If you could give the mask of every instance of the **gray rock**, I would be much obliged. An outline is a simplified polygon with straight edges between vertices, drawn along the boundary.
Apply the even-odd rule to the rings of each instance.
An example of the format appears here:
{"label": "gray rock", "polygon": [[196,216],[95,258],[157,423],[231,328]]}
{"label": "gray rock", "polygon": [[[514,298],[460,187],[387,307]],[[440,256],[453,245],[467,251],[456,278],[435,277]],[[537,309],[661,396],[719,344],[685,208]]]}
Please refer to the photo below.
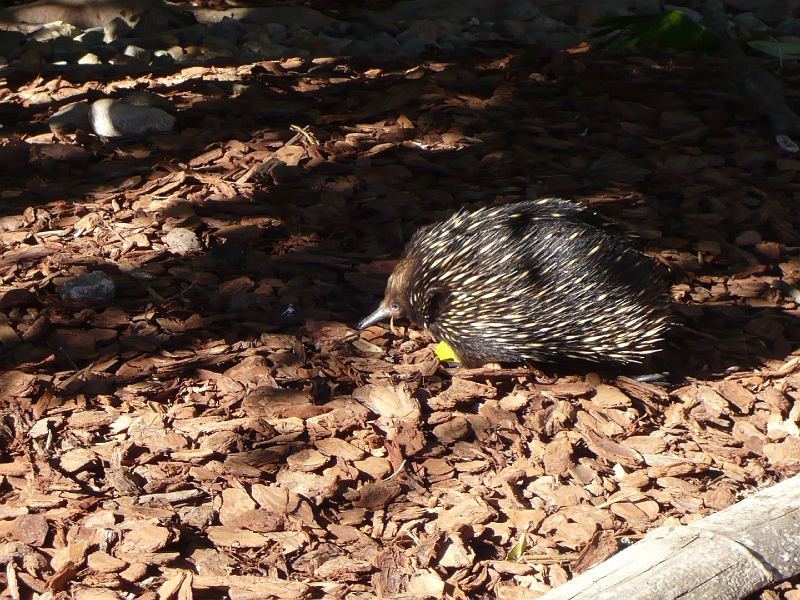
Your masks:
{"label": "gray rock", "polygon": [[116,0],[93,0],[89,3],[85,0],[40,0],[20,6],[7,8],[0,12],[0,23],[5,24],[34,23],[39,24],[57,22],[68,23],[85,30],[90,28],[103,26],[120,14],[121,7],[131,14],[138,14],[151,6],[159,4],[161,0],[125,0],[124,4]]}
{"label": "gray rock", "polygon": [[287,28],[283,25],[279,23],[268,23],[263,27],[269,37],[271,42],[278,44],[283,44],[286,40],[288,35]]}
{"label": "gray rock", "polygon": [[[578,6],[574,3],[568,2],[566,3],[558,3],[544,7],[544,14],[548,17],[566,25],[573,25],[577,24],[578,18]],[[651,12],[661,12],[660,8]],[[615,15],[619,17],[623,15]],[[598,15],[600,14],[598,10]]]}
{"label": "gray rock", "polygon": [[315,37],[312,49],[315,50],[316,54],[324,56],[336,56],[342,54],[343,51],[353,40],[330,37],[321,33]]}
{"label": "gray rock", "polygon": [[241,36],[245,32],[245,28],[237,21],[228,17],[224,17],[221,21],[211,24],[208,28],[211,34],[226,40],[231,43],[236,44]]}
{"label": "gray rock", "polygon": [[290,29],[291,35],[286,43],[291,45],[293,47],[301,47],[306,48],[310,45],[313,45],[316,37],[314,33],[301,27],[294,27]]}
{"label": "gray rock", "polygon": [[238,49],[236,45],[225,39],[214,35],[208,34],[210,35],[206,35],[200,47],[205,56],[233,56]]}
{"label": "gray rock", "polygon": [[418,38],[411,38],[401,45],[401,51],[414,56],[418,56],[432,49],[440,47],[436,43],[426,39]]}
{"label": "gray rock", "polygon": [[89,116],[89,105],[85,102],[78,102],[62,108],[50,117],[48,123],[52,132],[65,133],[79,129],[89,131],[91,127]]}
{"label": "gray rock", "polygon": [[348,44],[342,49],[342,55],[349,56],[363,56],[372,54],[376,51],[376,47],[368,42],[361,40],[350,40]]}
{"label": "gray rock", "polygon": [[565,33],[569,31],[568,27],[562,23],[545,15],[540,15],[527,23],[526,24],[526,30],[530,33],[549,33],[556,32]]}
{"label": "gray rock", "polygon": [[540,9],[529,2],[521,1],[523,2],[512,2],[506,5],[504,9],[500,11],[499,17],[505,20],[519,20],[523,21],[532,19],[540,15]]}
{"label": "gray rock", "polygon": [[[467,45],[478,41],[478,36],[469,31],[464,31],[461,35],[457,40],[460,40],[461,45]],[[450,43],[456,43],[456,40],[448,39],[447,41]]]}
{"label": "gray rock", "polygon": [[265,43],[257,41],[252,41],[245,44],[238,54],[238,58],[243,61],[258,60],[276,60],[293,54],[297,54],[297,51],[276,43]]}
{"label": "gray rock", "polygon": [[[773,31],[773,35],[778,36],[796,35],[800,34],[800,19],[794,18],[790,18],[784,20],[775,27]],[[4,53],[0,52],[4,55]]]}
{"label": "gray rock", "polygon": [[273,53],[277,45],[285,49],[288,45],[293,43],[288,41],[286,28],[276,29],[274,35],[265,30],[259,28],[243,35],[240,41],[240,51],[245,50],[255,53],[263,52]]}
{"label": "gray rock", "polygon": [[151,281],[157,278],[155,275],[141,268],[134,262],[129,262],[123,259],[116,262],[116,264],[122,273],[134,279],[145,281]]}
{"label": "gray rock", "polygon": [[144,64],[149,64],[151,60],[151,56],[150,52],[138,46],[132,45],[128,45],[125,49],[123,53],[124,55],[129,56]]}
{"label": "gray rock", "polygon": [[202,245],[194,232],[184,228],[175,228],[165,235],[162,239],[171,251],[178,254],[183,254],[202,250]]}
{"label": "gray rock", "polygon": [[30,33],[27,38],[39,41],[45,41],[57,38],[62,36],[72,38],[78,35],[80,32],[76,27],[67,23],[56,22],[54,23],[48,23]]}
{"label": "gray rock", "polygon": [[681,12],[697,23],[703,23],[703,16],[698,12],[690,8],[682,6],[667,4],[663,7],[666,12],[677,11]]}
{"label": "gray rock", "polygon": [[354,39],[369,40],[375,35],[376,31],[371,27],[364,23],[356,22],[358,23],[351,23],[343,24],[338,29],[337,35],[344,37],[349,37]]}
{"label": "gray rock", "polygon": [[105,30],[101,27],[94,27],[73,38],[77,41],[89,46],[103,43],[105,38]]}
{"label": "gray rock", "polygon": [[103,61],[95,54],[91,53],[87,53],[76,62],[79,64],[88,65],[92,65],[103,64]]}
{"label": "gray rock", "polygon": [[[402,52],[417,56],[429,49],[458,49],[477,41],[512,40],[517,43],[528,43],[534,39],[552,47],[540,34],[561,34],[557,47],[575,38],[576,31],[564,24],[563,19],[553,20],[553,6],[564,4],[561,13],[570,15],[571,23],[576,22],[577,0],[565,3],[528,0],[403,0],[382,11],[358,10],[348,12],[346,21],[335,19],[305,6],[274,6],[217,10],[186,6],[176,9],[160,0],[136,0],[119,5],[119,0],[93,0],[90,7],[84,0],[40,0],[29,6],[37,5],[40,14],[69,10],[79,16],[83,28],[94,27],[82,33],[52,17],[30,37],[48,41],[48,47],[22,45],[19,37],[8,40],[9,52],[3,52],[4,42],[0,36],[0,55],[32,63],[43,60],[91,63],[136,64],[135,60],[166,66],[191,63],[219,56],[232,57],[242,61],[271,60],[292,56],[310,57],[328,55],[388,55]],[[626,7],[641,6],[659,0],[630,0]],[[762,6],[772,3],[776,5],[785,0],[762,0]],[[113,15],[107,10],[116,1],[118,11]],[[68,35],[75,41],[65,43],[60,39]],[[189,25],[188,13],[198,21]],[[24,32],[34,30],[33,26],[25,25]],[[119,6],[132,9],[120,13]],[[604,7],[612,0],[600,0]],[[101,36],[106,43],[101,51]]]}
{"label": "gray rock", "polygon": [[539,10],[529,2],[516,0],[495,0],[491,3],[484,0],[406,0],[397,3],[380,15],[381,21],[390,21],[397,22],[405,20],[442,19],[460,23],[476,18],[481,21],[494,21],[499,19],[526,20],[532,19],[539,14]]}
{"label": "gray rock", "polygon": [[[504,39],[504,37],[497,33],[497,32],[493,30],[488,32],[481,36],[481,41],[485,42],[488,41],[494,42],[495,41],[500,41]],[[491,24],[494,26],[494,23]]]}
{"label": "gray rock", "polygon": [[149,9],[140,14],[138,20],[133,28],[133,35],[137,37],[150,37],[156,35],[161,32],[171,29],[174,22],[166,12],[156,9]]}
{"label": "gray rock", "polygon": [[512,39],[523,38],[527,33],[525,25],[522,21],[516,20],[500,20],[494,24],[493,29],[501,36]]}
{"label": "gray rock", "polygon": [[537,40],[541,42],[544,47],[550,49],[563,49],[575,46],[585,40],[583,36],[573,31],[568,31],[563,33],[559,32],[553,32]]}
{"label": "gray rock", "polygon": [[464,28],[463,24],[458,24],[448,20],[442,19],[436,19],[434,22],[444,35],[460,35]]}
{"label": "gray rock", "polygon": [[[161,67],[189,64],[222,56],[244,61],[274,60],[292,56],[305,58],[342,55],[367,55],[378,60],[386,60],[399,53],[417,56],[434,49],[456,50],[475,42],[509,41],[531,44],[534,40],[550,47],[562,47],[581,40],[579,31],[554,18],[553,6],[563,3],[523,0],[403,0],[382,11],[358,10],[348,12],[346,21],[331,18],[316,10],[301,6],[272,6],[256,8],[234,8],[221,11],[185,6],[178,11],[156,0],[132,0],[139,10],[109,15],[100,23],[92,16],[92,28],[82,33],[53,19],[36,29],[28,24],[23,30],[36,32],[23,47],[21,34],[5,38],[0,30],[0,55],[32,64],[43,60],[85,64],[152,64]],[[84,0],[38,0],[37,5],[80,7],[88,13],[113,0],[93,0],[90,11]],[[575,22],[578,0],[570,0],[561,10]],[[114,127],[98,125],[106,134],[116,135]],[[637,7],[658,0],[629,0]],[[794,34],[794,23],[784,22],[780,25]],[[34,37],[48,41],[42,45],[30,45]],[[197,22],[188,25],[187,12],[195,16]],[[783,0],[761,0],[778,4]]]}
{"label": "gray rock", "polygon": [[169,132],[174,128],[177,118],[160,109],[149,106],[141,106],[128,104],[110,99],[102,99],[91,104],[89,116],[93,131],[98,135],[106,137],[124,137],[135,136],[150,132]]}
{"label": "gray rock", "polygon": [[45,26],[36,29],[28,34],[27,39],[30,41],[46,42],[60,36],[60,33],[49,28]]}
{"label": "gray rock", "polygon": [[370,40],[378,52],[392,53],[400,51],[400,45],[393,36],[385,32],[380,32],[371,40]]}
{"label": "gray rock", "polygon": [[26,36],[20,32],[16,31],[10,31],[0,30],[0,55],[8,59],[15,59],[21,54],[23,45],[26,41]]}
{"label": "gray rock", "polygon": [[182,47],[175,45],[166,50],[167,54],[174,60],[176,61],[183,57],[185,53]]}
{"label": "gray rock", "polygon": [[764,2],[755,12],[755,16],[770,26],[774,26],[793,14],[796,14],[796,6],[792,6],[790,2],[785,2],[785,0],[775,0],[770,2]]}
{"label": "gray rock", "polygon": [[108,275],[101,271],[95,271],[87,274],[78,276],[63,283],[60,292],[61,298],[65,300],[80,303],[96,304],[97,303],[108,303],[115,297],[116,287],[113,280]]}
{"label": "gray rock", "polygon": [[294,26],[302,27],[316,33],[329,27],[337,20],[326,16],[315,10],[301,6],[275,6],[271,7],[260,7],[248,9],[246,13],[242,16],[241,21],[244,25],[266,25],[272,23],[290,23]]}
{"label": "gray rock", "polygon": [[359,13],[360,19],[373,30],[387,33],[393,37],[399,34],[401,30],[393,20],[385,18],[383,14],[375,11],[365,10]]}
{"label": "gray rock", "polygon": [[64,61],[70,63],[74,63],[88,52],[88,48],[81,43],[74,40],[68,37],[60,37],[53,40],[52,47],[52,59],[55,61]]}
{"label": "gray rock", "polygon": [[751,12],[747,12],[736,15],[731,19],[733,22],[737,31],[747,34],[756,32],[770,30],[769,26],[759,19]]}
{"label": "gray rock", "polygon": [[460,35],[449,34],[442,37],[438,45],[443,49],[447,49],[460,48],[466,46],[471,42],[476,41],[477,38],[469,32],[465,32]]}
{"label": "gray rock", "polygon": [[[265,29],[259,28],[244,33],[241,37],[240,42],[243,45],[251,42],[258,44],[276,43],[271,35]],[[283,33],[284,41],[286,37],[285,27]]]}
{"label": "gray rock", "polygon": [[442,32],[433,21],[427,20],[418,20],[411,23],[413,24],[395,38],[401,45],[410,40],[416,38],[428,41],[433,43],[437,42]]}
{"label": "gray rock", "polygon": [[132,35],[133,31],[132,27],[120,17],[116,17],[104,26],[104,42],[109,43],[123,37],[128,37]]}
{"label": "gray rock", "polygon": [[155,67],[169,67],[175,64],[176,61],[175,58],[166,51],[162,50],[158,50],[153,53],[153,58],[150,64]]}
{"label": "gray rock", "polygon": [[27,41],[21,49],[22,51],[19,58],[24,62],[52,61],[52,43],[33,41]]}
{"label": "gray rock", "polygon": [[118,51],[108,45],[104,44],[97,44],[99,45],[94,45],[89,48],[89,51],[100,59],[102,63],[107,63],[113,60],[117,55]]}
{"label": "gray rock", "polygon": [[172,46],[180,43],[177,37],[169,32],[164,32],[156,36],[144,38],[140,37],[133,37],[121,38],[112,42],[109,42],[109,46],[115,49],[119,52],[123,52],[126,47],[130,45],[135,45],[150,51],[158,49],[166,49]]}
{"label": "gray rock", "polygon": [[208,29],[202,25],[198,24],[193,25],[172,30],[170,33],[177,37],[178,42],[182,47],[200,45],[209,33]]}
{"label": "gray rock", "polygon": [[144,91],[138,91],[130,94],[121,101],[125,104],[140,106],[149,106],[159,108],[171,114],[177,113],[175,105],[168,99],[156,93]]}

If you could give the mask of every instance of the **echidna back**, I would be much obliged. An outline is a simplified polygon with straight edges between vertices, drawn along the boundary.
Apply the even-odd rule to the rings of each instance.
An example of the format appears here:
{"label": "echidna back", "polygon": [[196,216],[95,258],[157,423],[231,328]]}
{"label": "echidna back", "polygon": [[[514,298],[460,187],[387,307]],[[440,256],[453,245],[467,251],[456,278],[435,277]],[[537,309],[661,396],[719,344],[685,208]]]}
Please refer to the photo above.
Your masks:
{"label": "echidna back", "polygon": [[656,351],[670,320],[664,282],[651,258],[635,249],[628,240],[609,234],[584,219],[593,215],[565,200],[549,199],[458,213],[450,219],[418,232],[409,243],[402,262],[410,271],[408,297],[414,309],[412,319],[428,328],[436,337],[449,343],[467,367],[492,361],[555,361],[566,358],[594,361],[640,362],[645,355]]}

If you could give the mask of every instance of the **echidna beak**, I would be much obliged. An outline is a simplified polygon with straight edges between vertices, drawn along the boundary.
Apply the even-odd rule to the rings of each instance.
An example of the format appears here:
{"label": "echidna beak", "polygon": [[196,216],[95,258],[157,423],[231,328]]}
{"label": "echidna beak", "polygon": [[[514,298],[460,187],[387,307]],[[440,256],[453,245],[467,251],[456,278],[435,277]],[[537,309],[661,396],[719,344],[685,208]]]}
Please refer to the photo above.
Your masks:
{"label": "echidna beak", "polygon": [[381,306],[370,315],[361,321],[358,325],[359,330],[363,329],[383,319],[391,316],[390,311]]}

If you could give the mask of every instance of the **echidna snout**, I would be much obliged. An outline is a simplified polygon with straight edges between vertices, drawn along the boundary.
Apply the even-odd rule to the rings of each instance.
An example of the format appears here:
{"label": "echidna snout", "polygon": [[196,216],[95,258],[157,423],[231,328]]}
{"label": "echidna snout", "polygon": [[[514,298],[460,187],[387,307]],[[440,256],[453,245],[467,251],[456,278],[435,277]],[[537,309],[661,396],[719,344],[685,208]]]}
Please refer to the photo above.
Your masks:
{"label": "echidna snout", "polygon": [[440,340],[448,343],[465,366],[477,366],[489,362],[559,361],[565,359],[624,363],[639,362],[647,355],[657,351],[670,322],[666,288],[651,257],[637,251],[628,240],[608,234],[588,222],[594,215],[575,203],[552,198],[456,213],[449,219],[416,232],[388,282],[385,296],[379,308],[358,325],[361,329],[387,317],[407,317]]}
{"label": "echidna snout", "polygon": [[419,327],[425,324],[419,321],[408,296],[408,291],[411,287],[409,278],[414,275],[414,269],[410,260],[403,259],[396,266],[388,281],[383,301],[375,311],[358,324],[358,329],[363,329],[386,318],[400,318],[407,317]]}
{"label": "echidna snout", "polygon": [[392,316],[391,312],[383,306],[382,302],[381,305],[372,313],[370,315],[359,322],[358,327],[359,330],[363,329],[380,321],[384,319]]}

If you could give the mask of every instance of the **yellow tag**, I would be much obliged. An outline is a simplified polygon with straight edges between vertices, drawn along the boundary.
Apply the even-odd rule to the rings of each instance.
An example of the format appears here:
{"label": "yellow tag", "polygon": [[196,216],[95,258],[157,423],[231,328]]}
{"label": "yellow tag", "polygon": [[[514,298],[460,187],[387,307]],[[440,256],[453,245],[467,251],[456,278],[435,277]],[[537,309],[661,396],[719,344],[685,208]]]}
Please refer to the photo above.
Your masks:
{"label": "yellow tag", "polygon": [[452,348],[446,342],[442,341],[438,345],[435,350],[435,355],[439,358],[441,362],[459,362]]}

